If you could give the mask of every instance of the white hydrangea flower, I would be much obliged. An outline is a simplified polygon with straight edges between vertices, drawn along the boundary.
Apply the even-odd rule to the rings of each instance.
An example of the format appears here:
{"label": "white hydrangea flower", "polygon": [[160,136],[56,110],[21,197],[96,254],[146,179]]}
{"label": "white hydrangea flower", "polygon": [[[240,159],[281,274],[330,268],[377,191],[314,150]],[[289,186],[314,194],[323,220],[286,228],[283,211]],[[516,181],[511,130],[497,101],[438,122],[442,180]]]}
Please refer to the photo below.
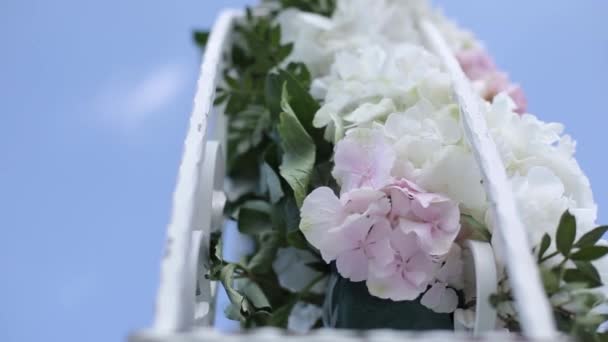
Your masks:
{"label": "white hydrangea flower", "polygon": [[[335,142],[343,137],[345,129],[362,125],[375,121],[384,121],[390,113],[409,108],[422,98],[436,105],[444,104],[449,97],[444,90],[449,88],[449,82],[442,82],[439,61],[427,51],[419,46],[408,44],[399,44],[386,48],[379,45],[374,45],[353,49],[344,50],[336,54],[336,59],[329,74],[313,83],[313,93],[324,96],[324,103],[315,116],[313,124],[319,128],[327,127],[327,138]],[[441,82],[439,87],[432,84],[435,80]]]}
{"label": "white hydrangea flower", "polygon": [[[326,139],[337,143],[353,128],[381,128],[397,157],[390,176],[408,179],[430,191],[443,194],[460,203],[461,211],[487,223],[491,231],[493,225],[479,169],[464,134],[458,108],[451,94],[450,78],[442,70],[438,59],[423,47],[414,18],[422,14],[434,22],[455,52],[481,46],[470,33],[459,28],[440,13],[432,9],[427,0],[338,0],[337,9],[331,19],[291,10],[283,12],[277,20],[281,24],[285,41],[294,41],[294,50],[289,59],[306,62],[314,77],[311,92],[323,105],[314,117],[313,126],[326,129]],[[489,103],[485,103],[484,112],[490,133],[497,145],[513,188],[523,222],[528,229],[529,242],[535,246],[546,232],[554,236],[559,219],[567,208],[576,216],[579,236],[594,228],[597,212],[589,181],[574,158],[575,144],[569,136],[563,134],[563,124],[543,122],[531,114],[517,115],[514,101],[507,94],[499,94]],[[500,255],[501,242],[495,239],[495,247]],[[608,267],[599,267],[603,277]]]}
{"label": "white hydrangea flower", "polygon": [[[493,138],[497,144],[508,174],[511,178],[524,222],[529,229],[537,231],[530,236],[532,244],[538,243],[544,231],[552,235],[563,212],[568,209],[576,216],[579,236],[594,228],[597,215],[597,207],[594,201],[589,181],[573,156],[575,144],[569,136],[562,136],[563,125],[556,123],[545,123],[531,114],[519,115],[514,112],[515,105],[508,96],[501,94],[496,97],[488,109],[486,118]],[[541,172],[547,178],[542,180]]]}
{"label": "white hydrangea flower", "polygon": [[295,61],[305,63],[313,77],[326,73],[333,59],[332,53],[326,48],[326,32],[332,28],[333,24],[331,20],[323,16],[304,12],[291,8],[280,12],[275,21],[281,26],[281,44],[294,43],[293,51],[284,63]]}

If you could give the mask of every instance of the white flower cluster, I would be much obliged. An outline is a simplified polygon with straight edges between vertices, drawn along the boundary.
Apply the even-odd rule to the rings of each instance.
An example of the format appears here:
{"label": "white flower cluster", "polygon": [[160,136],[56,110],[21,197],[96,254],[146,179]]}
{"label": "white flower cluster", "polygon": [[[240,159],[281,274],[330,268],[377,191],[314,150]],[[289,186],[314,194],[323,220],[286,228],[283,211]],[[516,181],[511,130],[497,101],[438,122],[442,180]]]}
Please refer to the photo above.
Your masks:
{"label": "white flower cluster", "polygon": [[[295,43],[292,59],[306,62],[316,76],[311,91],[324,104],[315,117],[314,126],[325,127],[327,139],[337,143],[347,130],[375,126],[381,127],[393,145],[398,158],[391,176],[406,178],[433,192],[443,193],[461,204],[462,211],[492,226],[480,174],[463,134],[458,108],[451,96],[450,79],[441,69],[439,61],[423,46],[413,18],[421,14],[433,20],[456,53],[460,50],[480,45],[471,34],[458,28],[439,13],[429,7],[427,1],[369,0],[338,0],[338,8],[331,19],[291,10],[283,12],[278,19],[283,28],[284,39]],[[502,93],[486,106],[486,118],[493,137],[498,145],[520,207],[520,213],[529,233],[531,244],[537,244],[545,231],[553,236],[561,214],[568,208],[577,217],[580,235],[592,228],[596,218],[596,208],[588,180],[573,157],[575,144],[569,136],[562,136],[562,124],[542,122],[531,114],[517,115],[512,99]]]}
{"label": "white flower cluster", "polygon": [[[406,179],[431,192],[443,194],[459,204],[461,212],[472,216],[492,229],[492,220],[480,173],[464,135],[458,107],[451,95],[450,77],[442,70],[439,60],[426,49],[416,27],[415,18],[421,15],[432,19],[455,52],[481,47],[471,34],[458,28],[439,13],[429,7],[426,0],[338,0],[338,8],[331,19],[294,10],[286,10],[276,19],[282,25],[283,39],[294,43],[294,50],[289,59],[306,63],[314,77],[311,92],[323,105],[314,117],[314,126],[325,129],[327,139],[337,144],[349,131],[372,128],[383,132],[397,157],[389,176],[399,179]],[[517,200],[521,217],[528,230],[530,243],[537,246],[545,232],[554,237],[560,217],[567,208],[576,216],[579,236],[594,228],[597,210],[588,180],[574,158],[575,144],[569,136],[563,135],[562,124],[542,122],[532,114],[517,114],[515,102],[503,92],[484,104],[484,111],[490,132],[498,147]],[[598,265],[604,282],[608,281],[608,268]],[[492,241],[499,251],[501,241]],[[428,302],[427,306],[440,305]]]}

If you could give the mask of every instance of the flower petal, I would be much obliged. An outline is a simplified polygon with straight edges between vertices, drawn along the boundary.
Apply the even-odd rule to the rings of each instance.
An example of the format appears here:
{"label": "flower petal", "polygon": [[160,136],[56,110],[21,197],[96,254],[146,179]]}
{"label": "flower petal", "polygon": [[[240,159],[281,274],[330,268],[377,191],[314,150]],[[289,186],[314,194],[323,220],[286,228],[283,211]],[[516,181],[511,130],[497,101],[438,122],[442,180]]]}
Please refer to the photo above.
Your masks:
{"label": "flower petal", "polygon": [[456,293],[452,288],[447,288],[447,284],[439,282],[435,284],[425,293],[421,299],[421,304],[434,311],[438,313],[449,313],[453,312],[457,308],[458,302],[458,298]]}
{"label": "flower petal", "polygon": [[326,187],[322,187],[316,189],[305,198],[301,210],[301,216],[300,229],[308,241],[315,247],[320,248],[327,232],[331,229],[339,226],[344,219],[343,208],[342,204],[330,188]]}
{"label": "flower petal", "polygon": [[345,278],[349,279],[354,282],[362,281],[367,279],[368,273],[368,259],[363,250],[364,249],[359,248],[359,249],[352,250],[341,254],[337,257],[336,264],[339,273]]}
{"label": "flower petal", "polygon": [[342,194],[357,188],[366,187],[370,187],[373,189],[378,189],[390,182],[390,173],[395,161],[395,152],[386,140],[382,131],[378,129],[357,128],[350,130],[345,138],[338,142],[335,153],[335,167],[332,174],[341,186]]}

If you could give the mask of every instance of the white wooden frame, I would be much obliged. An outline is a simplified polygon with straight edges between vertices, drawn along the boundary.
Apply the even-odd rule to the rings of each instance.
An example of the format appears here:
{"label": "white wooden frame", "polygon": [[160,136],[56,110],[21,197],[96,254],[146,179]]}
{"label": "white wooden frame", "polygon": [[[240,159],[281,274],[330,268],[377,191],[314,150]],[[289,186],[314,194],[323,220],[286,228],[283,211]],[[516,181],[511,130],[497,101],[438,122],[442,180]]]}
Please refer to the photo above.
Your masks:
{"label": "white wooden frame", "polygon": [[[225,121],[222,113],[215,113],[215,130],[219,141],[208,141],[207,132],[224,51],[229,44],[234,23],[243,13],[237,10],[226,10],[220,14],[213,28],[204,56],[196,94],[174,196],[172,218],[168,226],[166,252],[162,262],[154,325],[131,336],[131,341],[249,341],[288,340],[341,341],[367,340],[404,341],[414,340],[437,341],[465,341],[470,339],[470,334],[430,333],[421,334],[390,331],[369,332],[361,334],[332,330],[320,330],[307,337],[285,336],[283,332],[271,329],[263,329],[251,334],[225,336],[212,329],[213,292],[212,285],[202,275],[208,265],[208,242],[210,232],[219,225],[224,198],[221,190],[224,168],[222,156],[224,143]],[[543,291],[536,266],[529,251],[523,226],[518,216],[502,162],[490,137],[478,103],[478,99],[439,32],[431,22],[422,20],[419,26],[429,45],[441,59],[454,82],[454,91],[463,115],[465,132],[473,149],[484,178],[485,189],[497,219],[497,230],[506,243],[505,256],[525,335],[532,338],[557,337],[548,303]],[[484,268],[477,278],[478,294],[483,297],[496,289],[496,272],[490,245],[472,243],[468,245],[472,252],[476,267]],[[475,324],[477,334],[493,329],[496,314],[487,303],[478,303],[479,316]],[[487,341],[511,341],[510,334],[484,334]],[[197,279],[201,295],[195,299]]]}

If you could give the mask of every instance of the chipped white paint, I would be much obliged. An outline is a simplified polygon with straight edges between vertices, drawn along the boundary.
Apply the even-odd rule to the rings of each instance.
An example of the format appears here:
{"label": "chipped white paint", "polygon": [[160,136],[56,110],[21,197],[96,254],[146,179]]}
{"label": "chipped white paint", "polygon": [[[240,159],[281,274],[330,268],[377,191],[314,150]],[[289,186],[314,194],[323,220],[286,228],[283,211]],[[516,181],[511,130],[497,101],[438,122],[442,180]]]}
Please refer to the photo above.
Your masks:
{"label": "chipped white paint", "polygon": [[[211,110],[223,52],[229,39],[235,17],[240,15],[241,11],[224,11],[217,20],[209,39],[203,61],[189,127],[184,146],[182,162],[180,166],[176,188],[174,193],[172,217],[168,229],[165,255],[161,263],[160,284],[157,298],[155,319],[153,330],[159,333],[172,333],[190,329],[194,321],[195,311],[194,303],[195,279],[192,272],[198,266],[190,264],[198,253],[196,243],[192,243],[193,231],[203,229],[205,220],[212,221],[209,214],[212,200],[207,177],[200,177],[209,169],[215,171],[215,167],[204,164],[206,152],[208,116]],[[208,232],[203,231],[202,234],[194,234],[195,239],[208,239]],[[221,182],[221,177],[215,181]],[[209,211],[202,209],[209,207]]]}
{"label": "chipped white paint", "polygon": [[480,107],[480,98],[473,90],[469,81],[464,74],[453,54],[435,26],[429,20],[421,19],[420,28],[432,50],[439,56],[452,79],[454,92],[462,114],[464,130],[481,171],[487,196],[495,218],[496,231],[504,243],[504,252],[510,284],[513,290],[524,334],[528,337],[537,338],[551,338],[557,335],[550,305],[544,291],[537,266],[530,251],[525,229],[519,217],[514,196],[507,177],[504,165],[500,157],[496,146],[490,135]]}

